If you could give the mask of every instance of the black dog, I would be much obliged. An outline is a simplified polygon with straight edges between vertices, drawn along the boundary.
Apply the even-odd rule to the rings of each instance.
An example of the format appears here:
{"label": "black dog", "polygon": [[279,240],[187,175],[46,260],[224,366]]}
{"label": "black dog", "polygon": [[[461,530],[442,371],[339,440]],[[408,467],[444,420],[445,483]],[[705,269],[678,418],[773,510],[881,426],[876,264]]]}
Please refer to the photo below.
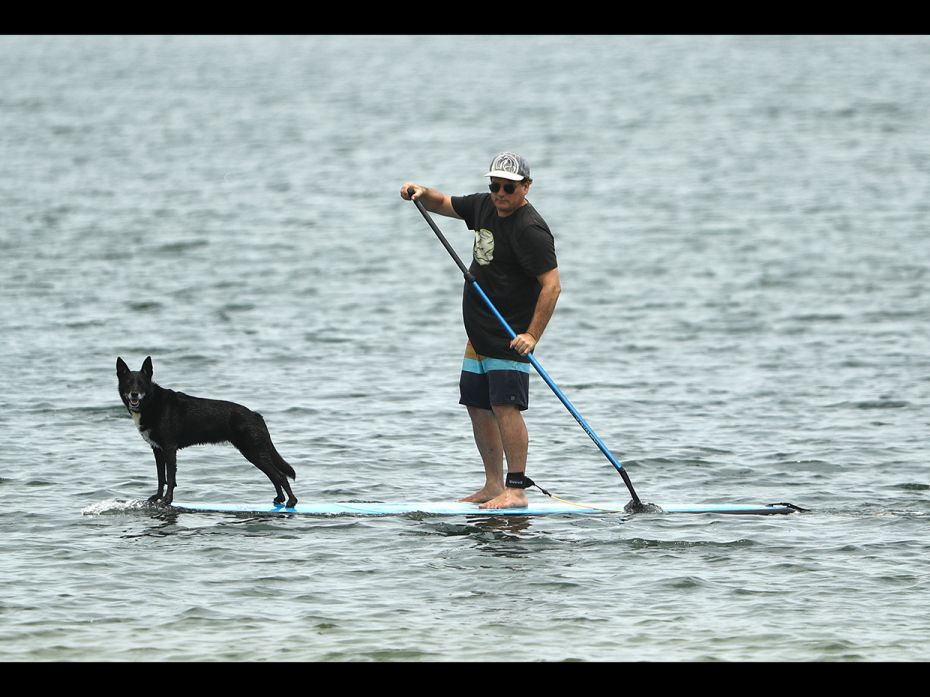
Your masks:
{"label": "black dog", "polygon": [[165,505],[171,504],[176,483],[176,450],[195,444],[230,442],[252,463],[268,476],[276,490],[275,505],[285,502],[284,491],[288,494],[286,507],[293,507],[297,501],[286,478],[297,479],[294,470],[276,451],[262,415],[236,403],[194,397],[161,387],[152,381],[153,367],[151,357],[146,358],[140,371],[131,371],[119,356],[116,363],[120,397],[127,408],[143,438],[152,448],[156,463],[158,479],[158,492],[148,500]]}

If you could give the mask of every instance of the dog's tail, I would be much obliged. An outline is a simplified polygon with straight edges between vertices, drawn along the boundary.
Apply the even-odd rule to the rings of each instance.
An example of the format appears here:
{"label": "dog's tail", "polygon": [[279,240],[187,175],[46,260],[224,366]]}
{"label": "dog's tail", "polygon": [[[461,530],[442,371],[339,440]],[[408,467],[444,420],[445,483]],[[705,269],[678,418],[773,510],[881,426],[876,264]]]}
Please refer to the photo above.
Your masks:
{"label": "dog's tail", "polygon": [[288,477],[296,481],[296,474],[293,468],[280,454],[277,450],[268,433],[267,425],[265,423],[264,418],[259,412],[253,412],[258,418],[267,437],[269,446],[273,456],[272,460],[275,467],[278,471],[284,474]]}
{"label": "dog's tail", "polygon": [[275,464],[278,470],[283,473],[288,477],[296,481],[296,474],[292,466],[275,450],[274,452],[275,456]]}

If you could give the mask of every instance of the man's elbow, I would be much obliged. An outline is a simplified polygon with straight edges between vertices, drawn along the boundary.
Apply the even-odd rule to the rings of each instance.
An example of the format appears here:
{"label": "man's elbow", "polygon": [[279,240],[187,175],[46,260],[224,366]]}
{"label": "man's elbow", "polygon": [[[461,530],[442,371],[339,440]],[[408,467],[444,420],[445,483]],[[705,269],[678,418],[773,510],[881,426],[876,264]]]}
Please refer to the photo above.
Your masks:
{"label": "man's elbow", "polygon": [[557,298],[561,292],[560,276],[557,269],[556,269],[545,277],[543,285],[544,289],[551,293],[554,298]]}

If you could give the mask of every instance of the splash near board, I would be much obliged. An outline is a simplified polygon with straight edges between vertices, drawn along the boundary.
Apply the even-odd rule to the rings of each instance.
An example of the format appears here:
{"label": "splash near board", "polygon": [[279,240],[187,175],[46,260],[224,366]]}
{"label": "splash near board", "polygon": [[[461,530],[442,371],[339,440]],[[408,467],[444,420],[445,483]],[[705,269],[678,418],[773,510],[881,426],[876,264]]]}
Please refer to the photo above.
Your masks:
{"label": "splash near board", "polygon": [[[626,504],[573,504],[565,502],[544,502],[532,504],[526,508],[480,509],[477,504],[453,501],[394,503],[369,502],[299,503],[292,508],[276,505],[199,502],[176,502],[171,507],[180,511],[246,514],[291,514],[315,516],[383,516],[420,514],[442,516],[467,515],[573,515],[618,514],[629,513],[625,509]],[[806,510],[788,503],[769,504],[699,504],[695,505],[677,504],[661,505],[656,513],[675,514],[777,515]]]}

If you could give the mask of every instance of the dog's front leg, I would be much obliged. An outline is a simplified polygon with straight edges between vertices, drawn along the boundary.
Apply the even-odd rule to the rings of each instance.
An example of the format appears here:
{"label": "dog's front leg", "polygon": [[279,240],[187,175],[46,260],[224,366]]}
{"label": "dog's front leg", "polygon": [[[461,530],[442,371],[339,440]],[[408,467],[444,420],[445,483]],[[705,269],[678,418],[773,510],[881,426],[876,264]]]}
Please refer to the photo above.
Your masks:
{"label": "dog's front leg", "polygon": [[165,464],[167,492],[160,502],[164,505],[170,505],[173,500],[173,492],[176,487],[176,457],[177,449],[174,447],[163,447]]}
{"label": "dog's front leg", "polygon": [[156,464],[158,484],[158,492],[149,498],[148,501],[152,503],[157,502],[163,498],[166,480],[165,475],[165,458],[160,449],[155,447],[152,448]]}

